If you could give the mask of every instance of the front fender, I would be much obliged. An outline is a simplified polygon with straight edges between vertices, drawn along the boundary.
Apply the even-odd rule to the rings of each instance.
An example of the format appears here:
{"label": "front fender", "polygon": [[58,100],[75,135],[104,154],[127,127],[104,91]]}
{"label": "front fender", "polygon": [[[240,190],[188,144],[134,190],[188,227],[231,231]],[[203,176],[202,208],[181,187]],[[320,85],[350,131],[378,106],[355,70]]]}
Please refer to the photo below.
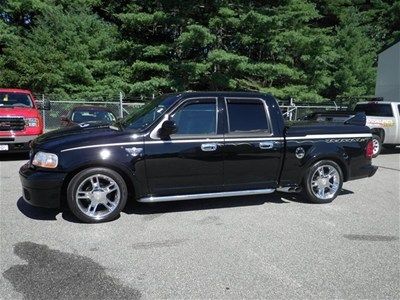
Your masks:
{"label": "front fender", "polygon": [[84,169],[94,167],[104,167],[112,169],[118,172],[124,178],[127,183],[128,187],[132,188],[137,198],[147,193],[147,183],[145,173],[145,168],[144,161],[141,155],[133,156],[122,147],[111,147],[106,149],[102,148],[88,149],[84,149],[60,153],[59,158],[59,170],[67,174],[65,181],[67,183],[71,180],[74,175]]}

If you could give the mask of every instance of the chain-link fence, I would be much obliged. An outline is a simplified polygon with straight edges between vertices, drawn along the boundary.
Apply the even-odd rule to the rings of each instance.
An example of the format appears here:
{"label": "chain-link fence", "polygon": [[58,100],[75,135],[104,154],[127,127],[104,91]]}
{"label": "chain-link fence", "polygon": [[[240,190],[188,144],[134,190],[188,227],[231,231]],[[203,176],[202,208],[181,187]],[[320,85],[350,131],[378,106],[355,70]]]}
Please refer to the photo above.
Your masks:
{"label": "chain-link fence", "polygon": [[51,101],[51,109],[47,111],[42,112],[46,131],[54,130],[60,127],[62,117],[67,116],[70,111],[75,107],[80,106],[96,106],[108,108],[115,116],[116,118],[125,116],[132,112],[136,109],[144,104],[144,102],[138,103],[131,103],[109,102],[82,101],[81,101]]}
{"label": "chain-link fence", "polygon": [[[59,128],[61,124],[61,118],[69,113],[72,108],[79,106],[98,106],[105,107],[112,111],[116,117],[123,117],[133,112],[145,103],[152,99],[142,99],[144,98],[129,99],[128,103],[122,96],[116,101],[88,101],[80,100],[76,101],[68,100],[53,100],[49,97],[37,94],[36,99],[40,102],[46,99],[50,100],[51,108],[49,111],[43,111],[43,118],[45,126],[45,130],[48,131]],[[324,111],[344,109],[346,108],[335,105],[297,105],[291,101],[292,103],[279,105],[286,120],[297,120],[301,119],[306,115],[316,111]]]}

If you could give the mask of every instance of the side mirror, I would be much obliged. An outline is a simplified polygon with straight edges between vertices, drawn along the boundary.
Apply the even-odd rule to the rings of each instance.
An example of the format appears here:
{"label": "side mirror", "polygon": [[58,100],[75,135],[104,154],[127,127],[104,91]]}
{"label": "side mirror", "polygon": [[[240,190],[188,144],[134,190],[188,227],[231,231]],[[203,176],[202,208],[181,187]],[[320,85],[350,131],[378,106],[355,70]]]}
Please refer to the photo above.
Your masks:
{"label": "side mirror", "polygon": [[62,115],[64,116],[61,116],[60,120],[63,122],[68,122],[69,121],[67,116],[66,115]]}
{"label": "side mirror", "polygon": [[50,110],[51,106],[50,101],[48,99],[44,99],[42,103],[38,103],[37,106],[39,110]]}
{"label": "side mirror", "polygon": [[165,120],[167,121],[164,121],[161,127],[158,131],[158,135],[161,139],[165,139],[169,137],[172,134],[176,133],[178,128],[177,127],[174,121],[170,120]]}

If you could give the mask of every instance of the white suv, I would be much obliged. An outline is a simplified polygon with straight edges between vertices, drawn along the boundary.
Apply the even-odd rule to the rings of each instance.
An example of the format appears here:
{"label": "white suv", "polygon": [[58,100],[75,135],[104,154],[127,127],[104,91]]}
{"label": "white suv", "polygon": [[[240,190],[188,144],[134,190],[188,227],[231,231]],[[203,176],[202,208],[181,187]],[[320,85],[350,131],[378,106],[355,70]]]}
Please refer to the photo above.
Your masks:
{"label": "white suv", "polygon": [[372,102],[363,102],[357,103],[354,110],[357,112],[365,112],[367,117],[366,124],[370,128],[373,135],[374,151],[374,158],[380,153],[382,146],[386,148],[394,148],[400,144],[400,102],[394,102],[374,101]]}

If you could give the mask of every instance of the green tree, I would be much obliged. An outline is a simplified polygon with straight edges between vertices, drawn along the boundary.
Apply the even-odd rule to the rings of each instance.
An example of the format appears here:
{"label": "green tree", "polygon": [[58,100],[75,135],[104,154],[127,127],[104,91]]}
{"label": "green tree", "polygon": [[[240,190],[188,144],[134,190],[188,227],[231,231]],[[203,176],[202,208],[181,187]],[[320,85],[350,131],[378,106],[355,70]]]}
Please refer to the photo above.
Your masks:
{"label": "green tree", "polygon": [[2,62],[3,67],[0,79],[0,85],[7,86],[25,87],[41,93],[54,93],[64,97],[74,96],[81,98],[89,96],[92,98],[103,99],[110,97],[115,97],[118,90],[124,88],[124,83],[120,78],[121,63],[112,58],[115,45],[117,32],[115,27],[110,24],[104,22],[90,12],[88,8],[77,4],[65,7],[58,5],[45,7],[40,13],[40,19],[37,14],[29,23],[35,23],[18,36],[7,40],[3,49]]}

